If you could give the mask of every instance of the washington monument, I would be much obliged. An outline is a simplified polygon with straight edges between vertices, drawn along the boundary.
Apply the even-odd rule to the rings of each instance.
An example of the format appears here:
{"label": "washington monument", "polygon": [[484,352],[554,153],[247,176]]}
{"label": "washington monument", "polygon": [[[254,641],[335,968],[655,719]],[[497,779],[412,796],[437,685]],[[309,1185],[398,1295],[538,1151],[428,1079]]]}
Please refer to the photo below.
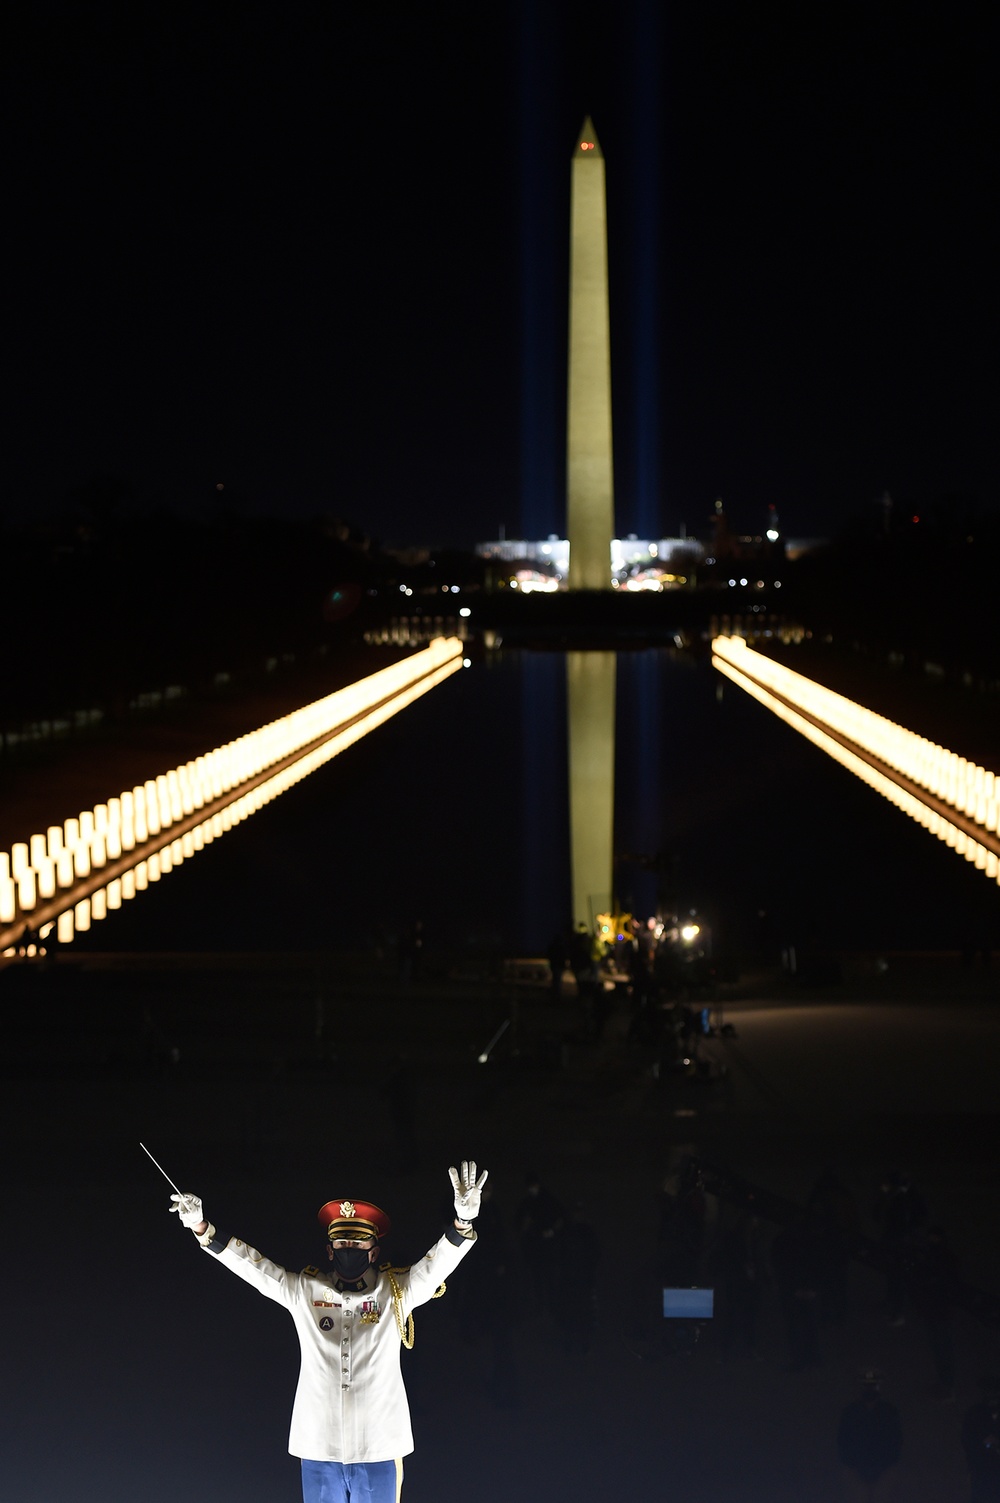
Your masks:
{"label": "washington monument", "polygon": [[[589,116],[583,125],[572,160],[567,450],[567,533],[569,545],[569,590],[611,590],[611,542],[614,532],[609,310],[604,160]],[[571,853],[574,924],[593,932],[595,914],[612,908],[614,847],[614,771],[616,656],[615,652],[567,652]]]}
{"label": "washington monument", "polygon": [[610,590],[610,546],[614,531],[609,310],[605,179],[605,162],[589,116],[584,122],[572,160],[571,205],[567,450],[567,536],[570,544],[568,585],[570,589]]}

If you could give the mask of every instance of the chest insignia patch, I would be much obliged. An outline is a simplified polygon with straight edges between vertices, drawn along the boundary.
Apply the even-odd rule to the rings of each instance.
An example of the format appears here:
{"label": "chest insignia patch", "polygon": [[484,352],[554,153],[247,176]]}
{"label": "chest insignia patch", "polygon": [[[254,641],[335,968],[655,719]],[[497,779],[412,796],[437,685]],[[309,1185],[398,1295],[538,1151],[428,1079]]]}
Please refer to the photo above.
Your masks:
{"label": "chest insignia patch", "polygon": [[319,1328],[325,1332],[332,1330],[334,1325],[334,1321],[332,1317],[328,1316],[324,1316],[319,1321]]}

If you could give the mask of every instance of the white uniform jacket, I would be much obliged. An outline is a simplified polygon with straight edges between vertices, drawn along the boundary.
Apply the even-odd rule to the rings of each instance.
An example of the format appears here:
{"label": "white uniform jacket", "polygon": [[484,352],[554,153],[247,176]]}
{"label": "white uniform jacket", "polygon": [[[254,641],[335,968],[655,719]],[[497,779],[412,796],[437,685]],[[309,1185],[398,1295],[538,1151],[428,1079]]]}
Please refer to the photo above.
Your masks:
{"label": "white uniform jacket", "polygon": [[[400,1338],[388,1273],[371,1270],[361,1291],[338,1289],[333,1272],[308,1268],[294,1273],[264,1258],[257,1250],[235,1237],[223,1246],[214,1233],[206,1248],[222,1264],[287,1309],[294,1321],[301,1349],[301,1365],[293,1409],[288,1449],[292,1455],[309,1460],[360,1463],[392,1460],[413,1452],[413,1443],[408,1406],[400,1366]],[[450,1228],[416,1265],[393,1273],[401,1293],[401,1318],[430,1299],[475,1242]]]}

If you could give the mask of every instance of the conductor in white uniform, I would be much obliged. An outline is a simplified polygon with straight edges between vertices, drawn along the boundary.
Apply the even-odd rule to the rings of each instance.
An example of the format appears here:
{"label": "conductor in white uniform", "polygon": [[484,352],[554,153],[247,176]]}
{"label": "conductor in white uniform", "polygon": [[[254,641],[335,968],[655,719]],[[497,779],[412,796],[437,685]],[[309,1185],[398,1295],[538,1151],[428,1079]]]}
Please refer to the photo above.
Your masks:
{"label": "conductor in white uniform", "polygon": [[239,1238],[222,1239],[205,1216],[199,1196],[173,1194],[171,1208],[216,1261],[289,1310],[301,1348],[301,1364],[291,1421],[288,1451],[301,1460],[304,1503],[399,1503],[403,1458],[414,1450],[409,1412],[400,1366],[400,1347],[413,1345],[413,1310],[435,1297],[476,1240],[474,1221],[479,1212],[487,1170],[478,1175],[475,1160],[449,1170],[455,1197],[455,1220],[418,1263],[403,1269],[380,1263],[381,1241],[391,1228],[387,1214],[372,1203],[344,1198],[330,1200],[317,1216],[326,1238],[327,1269],[308,1266],[299,1273],[285,1269]]}

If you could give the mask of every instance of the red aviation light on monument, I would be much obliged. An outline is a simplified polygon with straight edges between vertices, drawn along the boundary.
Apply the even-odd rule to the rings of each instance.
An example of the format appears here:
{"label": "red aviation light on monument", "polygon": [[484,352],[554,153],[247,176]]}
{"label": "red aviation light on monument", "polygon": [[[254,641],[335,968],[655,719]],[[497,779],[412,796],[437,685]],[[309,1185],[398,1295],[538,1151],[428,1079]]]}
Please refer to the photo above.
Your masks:
{"label": "red aviation light on monument", "polygon": [[603,157],[596,133],[591,119],[588,115],[584,121],[579,134],[576,148],[577,154],[584,154],[598,158]]}

